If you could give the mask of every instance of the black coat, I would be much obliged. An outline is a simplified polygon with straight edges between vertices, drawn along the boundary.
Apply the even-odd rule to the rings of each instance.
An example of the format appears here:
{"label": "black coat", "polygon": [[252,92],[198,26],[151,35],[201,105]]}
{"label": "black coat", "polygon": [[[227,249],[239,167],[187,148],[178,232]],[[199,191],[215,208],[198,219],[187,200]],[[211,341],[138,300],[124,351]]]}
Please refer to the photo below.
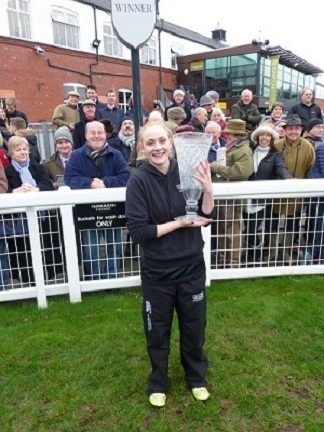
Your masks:
{"label": "black coat", "polygon": [[[31,161],[29,166],[29,170],[32,176],[36,182],[38,187],[40,191],[48,191],[55,190],[49,176],[45,171],[44,166]],[[8,182],[8,193],[11,193],[13,190],[22,186],[22,182],[19,174],[12,165],[8,165],[10,166],[5,167],[5,172]]]}
{"label": "black coat", "polygon": [[320,107],[314,103],[309,106],[301,102],[289,108],[287,115],[288,116],[292,114],[297,114],[300,118],[304,129],[309,120],[314,119],[318,119],[323,120],[323,119]]}
{"label": "black coat", "polygon": [[35,162],[40,163],[41,159],[40,153],[39,153],[37,136],[34,134],[30,135],[23,136],[27,139],[29,146],[31,157]]}
{"label": "black coat", "polygon": [[81,121],[75,124],[75,126],[73,138],[73,148],[76,149],[80,148],[84,145],[86,141],[85,134],[85,127],[87,123],[92,121],[94,120],[81,120]]}
{"label": "black coat", "polygon": [[10,124],[10,119],[13,118],[19,117],[24,119],[26,123],[26,128],[28,125],[28,120],[26,115],[25,112],[16,109],[12,114],[8,113],[6,109],[6,116]]}
{"label": "black coat", "polygon": [[269,151],[265,158],[263,158],[259,165],[256,173],[254,173],[250,176],[249,180],[267,180],[284,179],[288,179],[292,178],[287,168],[284,160],[283,155],[280,151],[274,149]]}
{"label": "black coat", "polygon": [[114,148],[120,151],[122,154],[126,162],[128,162],[130,158],[132,148],[130,147],[125,146],[121,140],[119,139],[118,135],[108,140],[109,145]]}

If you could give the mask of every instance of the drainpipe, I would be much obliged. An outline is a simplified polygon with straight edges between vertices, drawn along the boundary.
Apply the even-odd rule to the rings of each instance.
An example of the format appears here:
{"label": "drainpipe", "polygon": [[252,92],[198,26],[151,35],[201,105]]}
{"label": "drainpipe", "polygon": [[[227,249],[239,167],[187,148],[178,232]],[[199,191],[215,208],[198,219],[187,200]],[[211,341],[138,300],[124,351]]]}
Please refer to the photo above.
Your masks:
{"label": "drainpipe", "polygon": [[[162,64],[161,55],[161,33],[163,29],[163,19],[161,19],[160,22],[160,27],[158,31],[158,35],[159,51],[159,80],[160,88],[162,85],[162,69],[161,62]],[[159,97],[158,98],[159,100]]]}
{"label": "drainpipe", "polygon": [[[90,75],[90,83],[93,84],[93,66],[95,66],[99,64],[99,54],[98,52],[99,48],[99,44],[95,46],[96,54],[96,61],[91,63],[90,63],[89,67]],[[94,19],[95,33],[95,40],[98,40],[97,21],[96,16],[96,8],[93,4]]]}

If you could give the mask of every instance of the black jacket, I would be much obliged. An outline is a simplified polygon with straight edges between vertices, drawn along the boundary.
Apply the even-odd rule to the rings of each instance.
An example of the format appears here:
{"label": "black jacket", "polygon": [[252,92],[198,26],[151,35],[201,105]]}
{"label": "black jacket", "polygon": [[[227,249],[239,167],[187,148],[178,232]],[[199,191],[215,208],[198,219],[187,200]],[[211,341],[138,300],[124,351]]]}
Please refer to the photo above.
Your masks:
{"label": "black jacket", "polygon": [[292,114],[297,114],[300,118],[304,129],[309,120],[317,118],[323,120],[321,110],[319,106],[314,103],[309,106],[301,102],[289,108],[287,115],[288,116]]}
{"label": "black jacket", "polygon": [[109,145],[114,148],[120,151],[122,154],[126,162],[129,162],[130,157],[132,148],[130,147],[128,147],[120,140],[118,135],[108,140]]}
{"label": "black jacket", "polygon": [[192,126],[194,128],[194,132],[197,132],[204,133],[205,127],[205,125],[201,123],[198,119],[193,117],[188,123],[188,125]]}
{"label": "black jacket", "polygon": [[[31,161],[29,166],[29,170],[32,176],[36,182],[38,187],[40,191],[48,191],[55,190],[49,176],[45,171],[44,166]],[[13,190],[22,186],[22,182],[19,174],[11,164],[5,168],[5,172],[8,182],[8,193],[11,193]]]}
{"label": "black jacket", "polygon": [[25,112],[16,109],[12,114],[8,113],[6,109],[6,116],[10,124],[10,119],[13,118],[19,117],[24,119],[26,123],[26,128],[28,125],[28,120],[26,115]]}
{"label": "black jacket", "polygon": [[[181,228],[161,237],[157,238],[157,225],[172,221],[175,217],[185,215],[185,200],[180,187],[178,164],[175,159],[171,159],[170,171],[165,175],[160,172],[153,166],[146,161],[141,163],[132,174],[127,185],[126,194],[126,225],[134,242],[141,244],[141,266],[150,266],[154,268],[170,268],[178,266],[185,266],[192,263],[203,260],[203,248],[204,244],[200,228]],[[199,214],[209,218],[214,215],[204,215],[200,209]],[[199,204],[201,209],[201,200]]]}
{"label": "black jacket", "polygon": [[257,172],[252,174],[248,180],[267,180],[284,179],[288,179],[292,178],[287,168],[284,160],[283,155],[280,151],[274,149],[269,151],[267,155],[263,158],[258,167]]}
{"label": "black jacket", "polygon": [[40,163],[41,159],[40,153],[39,153],[37,136],[34,134],[30,135],[26,135],[25,138],[26,138],[28,142],[31,155],[31,157],[35,162]]}
{"label": "black jacket", "polygon": [[[286,166],[282,153],[276,149],[271,149],[268,153],[262,160],[259,165],[257,172],[252,174],[249,178],[249,180],[257,181],[283,179],[289,179],[293,178],[290,174]],[[256,204],[261,205],[265,203],[269,204],[273,201],[271,199],[267,200],[261,199],[252,199],[252,203]]]}
{"label": "black jacket", "polygon": [[73,138],[73,148],[76,149],[80,148],[84,145],[86,141],[85,134],[85,127],[87,123],[92,121],[94,120],[85,120],[85,119],[78,122],[75,125],[75,126]]}

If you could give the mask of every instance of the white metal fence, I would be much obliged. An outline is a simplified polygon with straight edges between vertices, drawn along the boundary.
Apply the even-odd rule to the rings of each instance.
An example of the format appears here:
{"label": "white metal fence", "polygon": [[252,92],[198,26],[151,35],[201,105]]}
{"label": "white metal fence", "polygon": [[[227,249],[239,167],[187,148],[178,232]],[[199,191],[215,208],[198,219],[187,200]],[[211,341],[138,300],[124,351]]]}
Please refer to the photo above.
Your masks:
{"label": "white metal fence", "polygon": [[[6,229],[0,229],[0,301],[9,301],[36,298],[39,307],[46,307],[48,296],[68,294],[72,303],[80,301],[83,292],[140,286],[139,253],[138,246],[133,245],[122,224],[111,223],[114,218],[124,220],[124,215],[119,211],[98,218],[95,222],[96,228],[82,226],[81,222],[92,217],[78,217],[75,212],[77,206],[86,205],[117,208],[125,201],[125,187],[102,190],[74,190],[64,187],[57,191],[36,193],[0,195],[0,220],[7,222]],[[324,180],[286,180],[287,181],[239,182],[214,184],[214,193],[216,208],[216,219],[209,227],[203,228],[207,274],[207,286],[213,280],[297,274],[324,273],[323,230],[323,214]],[[267,198],[266,212],[242,214],[249,199],[262,208]],[[295,216],[289,217],[281,215],[289,197]],[[28,233],[22,224],[15,225],[14,220],[28,220]]]}

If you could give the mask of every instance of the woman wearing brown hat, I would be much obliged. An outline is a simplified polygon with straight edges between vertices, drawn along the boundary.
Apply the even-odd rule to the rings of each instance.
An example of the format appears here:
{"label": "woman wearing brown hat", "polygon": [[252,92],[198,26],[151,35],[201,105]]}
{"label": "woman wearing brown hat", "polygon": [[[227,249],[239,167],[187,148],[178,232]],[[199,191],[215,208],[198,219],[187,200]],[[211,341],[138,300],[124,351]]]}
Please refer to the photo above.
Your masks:
{"label": "woman wearing brown hat", "polygon": [[168,110],[167,113],[168,120],[165,124],[167,128],[171,131],[172,135],[175,134],[176,130],[178,127],[186,117],[186,114],[183,108],[179,107],[173,107]]}
{"label": "woman wearing brown hat", "polygon": [[[268,124],[262,123],[253,133],[251,137],[254,144],[253,155],[253,173],[248,180],[264,180],[287,179],[292,178],[287,169],[281,152],[276,149],[274,143],[278,139],[278,135],[274,128]],[[243,217],[245,225],[245,231],[247,247],[247,261],[252,262],[259,262],[261,258],[261,242],[258,234],[258,230],[265,217],[265,247],[269,247],[269,240],[271,213],[271,205],[267,205],[266,200],[260,199],[252,200],[248,200],[243,212]]]}
{"label": "woman wearing brown hat", "polygon": [[[232,181],[247,181],[253,171],[253,156],[249,141],[247,137],[246,125],[245,121],[238,119],[232,119],[228,121],[226,128],[223,132],[227,135],[226,154],[226,166],[221,166],[216,163],[211,165],[211,171],[213,175],[213,181],[219,182]],[[241,263],[241,231],[242,201],[238,200],[232,201],[226,200],[219,202],[216,208],[218,212],[216,219],[218,222],[218,261],[221,266],[240,267]]]}

